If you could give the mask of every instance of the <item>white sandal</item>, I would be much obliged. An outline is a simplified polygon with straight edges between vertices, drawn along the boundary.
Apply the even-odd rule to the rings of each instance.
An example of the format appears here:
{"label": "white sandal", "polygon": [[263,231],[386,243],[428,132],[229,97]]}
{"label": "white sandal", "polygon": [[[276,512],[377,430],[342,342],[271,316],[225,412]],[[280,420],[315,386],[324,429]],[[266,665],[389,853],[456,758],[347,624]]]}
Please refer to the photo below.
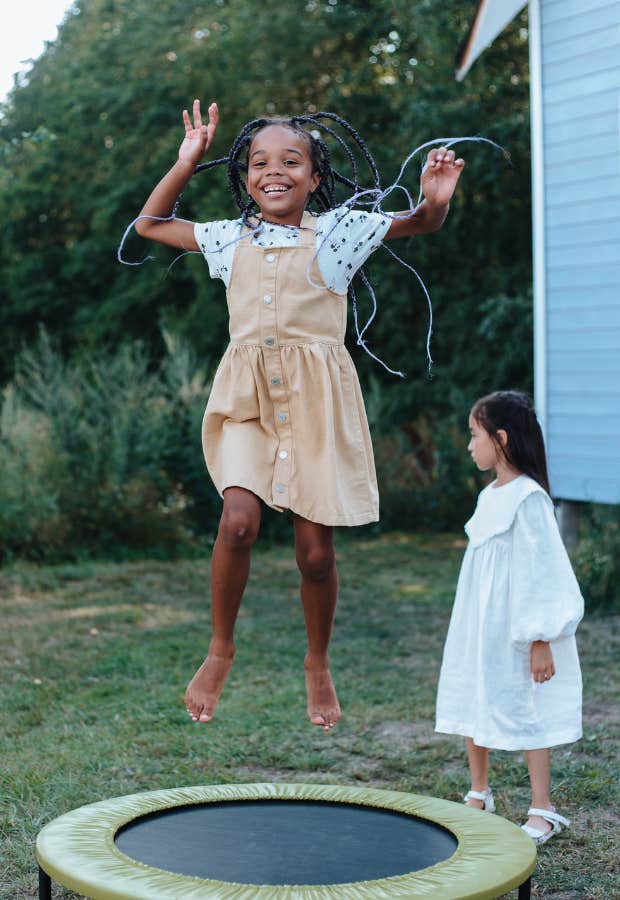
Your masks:
{"label": "white sandal", "polygon": [[570,827],[570,821],[556,812],[555,808],[549,810],[531,807],[528,811],[528,816],[532,815],[541,817],[551,824],[552,828],[547,831],[542,831],[525,824],[521,826],[522,830],[533,840],[536,845],[541,845],[562,831],[562,825],[567,828]]}
{"label": "white sandal", "polygon": [[463,799],[463,800],[466,805],[468,800],[473,799],[481,801],[484,803],[483,810],[492,813],[496,812],[492,790],[489,788],[483,791],[477,791],[470,789]]}

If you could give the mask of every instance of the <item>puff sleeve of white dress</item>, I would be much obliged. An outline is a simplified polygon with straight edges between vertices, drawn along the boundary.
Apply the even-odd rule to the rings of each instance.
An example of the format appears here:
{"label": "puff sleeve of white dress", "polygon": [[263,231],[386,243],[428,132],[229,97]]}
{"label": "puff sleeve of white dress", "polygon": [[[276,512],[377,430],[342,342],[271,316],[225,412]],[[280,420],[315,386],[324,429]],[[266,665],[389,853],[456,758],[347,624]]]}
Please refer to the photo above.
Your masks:
{"label": "puff sleeve of white dress", "polygon": [[[544,748],[574,741],[581,737],[581,675],[575,639],[576,628],[583,615],[582,597],[559,533],[550,498],[535,481],[523,475],[499,487],[490,485],[481,492],[475,512],[465,529],[470,539],[462,564],[441,667],[437,700],[436,731],[471,737],[476,745],[497,749],[520,750]],[[557,674],[542,685],[534,682],[530,670],[530,647],[533,640],[549,641]]]}

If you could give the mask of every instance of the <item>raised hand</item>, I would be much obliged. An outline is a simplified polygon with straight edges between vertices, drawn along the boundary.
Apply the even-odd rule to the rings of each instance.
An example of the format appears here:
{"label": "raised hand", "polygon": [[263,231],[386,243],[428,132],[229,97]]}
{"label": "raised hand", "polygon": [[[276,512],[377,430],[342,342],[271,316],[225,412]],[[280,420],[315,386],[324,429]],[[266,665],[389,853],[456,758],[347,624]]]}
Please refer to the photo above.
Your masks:
{"label": "raised hand", "polygon": [[421,179],[421,183],[424,196],[429,204],[441,206],[449,203],[461,173],[465,165],[464,160],[460,158],[455,160],[455,152],[444,147],[432,149],[428,154]]}
{"label": "raised hand", "polygon": [[196,98],[193,103],[193,125],[187,110],[183,110],[183,120],[185,128],[185,137],[179,148],[179,160],[196,166],[213,141],[219,119],[219,111],[216,103],[211,103],[208,109],[209,121],[208,125],[203,124],[200,109],[200,101]]}

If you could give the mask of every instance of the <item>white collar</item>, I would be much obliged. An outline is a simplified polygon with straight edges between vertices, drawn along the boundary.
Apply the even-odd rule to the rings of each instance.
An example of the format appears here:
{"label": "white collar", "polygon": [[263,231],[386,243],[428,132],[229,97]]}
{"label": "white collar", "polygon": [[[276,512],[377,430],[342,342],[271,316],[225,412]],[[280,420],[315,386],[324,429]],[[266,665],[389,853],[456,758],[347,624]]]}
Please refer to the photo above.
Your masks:
{"label": "white collar", "polygon": [[476,547],[481,545],[492,537],[506,532],[511,528],[518,509],[521,503],[532,493],[540,492],[552,503],[547,493],[535,480],[525,475],[521,475],[498,487],[495,481],[489,485],[480,493],[474,514],[466,524],[465,529],[472,546]]}

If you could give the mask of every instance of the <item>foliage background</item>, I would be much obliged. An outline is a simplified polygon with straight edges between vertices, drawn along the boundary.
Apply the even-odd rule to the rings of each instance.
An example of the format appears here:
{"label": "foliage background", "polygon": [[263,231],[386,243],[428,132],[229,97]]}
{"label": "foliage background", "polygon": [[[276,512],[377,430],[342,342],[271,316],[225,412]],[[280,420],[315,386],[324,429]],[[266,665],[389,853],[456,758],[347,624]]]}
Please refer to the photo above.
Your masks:
{"label": "foliage background", "polygon": [[[0,534],[0,603],[4,622],[2,760],[0,832],[8,849],[0,874],[0,897],[32,896],[32,841],[44,821],[65,810],[107,795],[205,780],[316,780],[331,772],[337,780],[460,797],[465,765],[460,745],[432,735],[432,711],[437,669],[463,542],[447,536],[361,534],[338,543],[342,584],[337,672],[347,716],[326,745],[323,733],[308,737],[303,710],[296,575],[288,518],[267,512],[263,529],[279,547],[260,546],[253,562],[253,591],[240,612],[240,667],[207,741],[202,731],[184,730],[180,690],[204,646],[208,549],[221,506],[203,466],[198,433],[212,373],[228,339],[224,294],[199,257],[185,257],[167,272],[174,255],[132,237],[126,255],[157,257],[139,268],[119,266],[115,253],[124,230],[177,153],[182,111],[197,96],[218,101],[223,116],[214,152],[223,156],[243,123],[256,115],[331,109],[349,119],[364,136],[388,185],[413,147],[435,136],[482,135],[507,148],[509,160],[481,145],[462,147],[467,165],[449,217],[441,231],[394,248],[420,272],[431,293],[435,319],[432,378],[425,367],[426,302],[414,278],[379,251],[369,265],[380,308],[369,337],[372,350],[408,377],[395,380],[348,340],[362,381],[375,448],[382,503],[381,529],[460,530],[481,484],[466,454],[465,418],[472,399],[493,388],[532,388],[532,348],[527,13],[517,18],[482,56],[462,85],[453,80],[453,61],[476,6],[475,0],[261,0],[77,0],[54,41],[0,107]],[[572,835],[539,859],[540,896],[605,898],[617,883],[616,815],[609,799],[617,783],[617,619],[589,616],[579,632],[587,698],[585,742],[554,759],[554,781],[562,809],[577,821]],[[620,519],[617,508],[592,508],[574,563],[589,605],[608,611],[619,601]],[[198,176],[183,196],[181,214],[197,221],[235,215],[222,172]],[[518,822],[525,808],[526,770],[512,753],[495,761],[503,813]],[[145,555],[201,557],[182,561],[126,561]],[[419,171],[411,165],[407,182],[415,194]]]}
{"label": "foliage background", "polygon": [[[387,186],[412,148],[433,137],[480,134],[505,147],[507,157],[481,144],[461,146],[467,165],[448,220],[438,234],[401,242],[393,248],[417,269],[430,290],[434,309],[433,370],[426,367],[427,303],[414,277],[380,250],[368,265],[380,304],[368,341],[373,352],[408,375],[403,381],[388,374],[348,338],[365,393],[375,447],[382,502],[382,528],[460,529],[480,485],[465,452],[464,422],[471,401],[488,390],[512,387],[532,391],[532,333],[527,12],[518,17],[479,59],[462,85],[454,81],[453,63],[477,4],[443,0],[380,0],[371,4],[357,0],[265,0],[260,5],[242,0],[76,0],[53,42],[19,81],[0,111],[0,303],[2,411],[0,440],[0,557],[62,558],[96,554],[175,553],[202,547],[216,529],[219,501],[202,466],[198,427],[211,375],[227,341],[226,307],[221,283],[210,280],[203,259],[189,255],[168,269],[176,254],[130,237],[126,257],[156,257],[138,268],[118,265],[117,243],[158,179],[174,161],[181,132],[180,112],[196,96],[220,103],[221,122],[213,152],[223,156],[243,122],[262,114],[333,110],[352,122],[366,140]],[[236,215],[223,170],[197,176],[183,196],[181,214],[196,221]],[[613,592],[618,525],[613,516],[596,555],[584,549],[583,568],[601,597]],[[267,515],[265,529],[275,537],[287,527],[282,517]],[[410,165],[405,181],[415,195],[420,163]],[[360,291],[361,315],[370,310],[370,299]],[[595,517],[590,546],[599,544]]]}
{"label": "foliage background", "polygon": [[[436,314],[435,379],[428,382],[423,351],[427,317],[424,299],[413,278],[380,253],[371,265],[382,308],[371,335],[374,348],[409,374],[406,382],[395,386],[392,414],[406,420],[423,408],[453,408],[453,392],[476,393],[501,381],[529,385],[529,322],[530,246],[527,30],[518,20],[477,64],[464,85],[453,81],[453,60],[470,20],[475,3],[333,0],[252,3],[247,0],[78,0],[56,39],[17,86],[2,111],[0,173],[3,232],[0,254],[3,275],[0,314],[5,352],[0,362],[3,381],[11,378],[14,355],[34,339],[41,322],[69,355],[89,355],[139,338],[155,358],[163,356],[162,326],[186,338],[202,358],[217,359],[227,339],[222,285],[210,281],[201,258],[186,258],[166,275],[167,253],[155,248],[159,261],[134,269],[118,265],[115,254],[120,237],[156,181],[174,161],[181,132],[180,112],[195,96],[220,102],[222,118],[213,152],[223,156],[244,121],[265,113],[331,109],[349,119],[366,139],[388,185],[411,148],[434,136],[483,134],[509,150],[513,164],[483,146],[464,145],[467,171],[448,223],[438,235],[402,243],[399,249],[416,265],[431,289]],[[181,211],[188,218],[201,220],[235,215],[223,172],[200,175],[188,188]],[[362,378],[389,379],[362,353],[355,353]],[[145,254],[137,237],[127,252],[136,259]],[[415,193],[419,174],[413,166],[408,179]],[[503,353],[506,338],[518,352]]]}

